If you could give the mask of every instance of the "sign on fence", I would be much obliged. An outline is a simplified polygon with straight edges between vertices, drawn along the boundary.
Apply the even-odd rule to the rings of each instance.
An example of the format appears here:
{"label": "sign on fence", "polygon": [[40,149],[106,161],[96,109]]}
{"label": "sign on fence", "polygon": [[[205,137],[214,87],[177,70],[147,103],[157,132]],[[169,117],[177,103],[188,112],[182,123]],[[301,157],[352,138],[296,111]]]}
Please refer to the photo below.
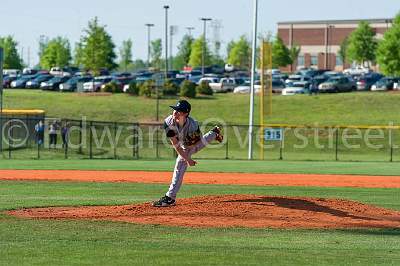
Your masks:
{"label": "sign on fence", "polygon": [[264,131],[264,139],[268,141],[268,140],[275,141],[281,141],[283,137],[283,129],[281,128],[266,128]]}

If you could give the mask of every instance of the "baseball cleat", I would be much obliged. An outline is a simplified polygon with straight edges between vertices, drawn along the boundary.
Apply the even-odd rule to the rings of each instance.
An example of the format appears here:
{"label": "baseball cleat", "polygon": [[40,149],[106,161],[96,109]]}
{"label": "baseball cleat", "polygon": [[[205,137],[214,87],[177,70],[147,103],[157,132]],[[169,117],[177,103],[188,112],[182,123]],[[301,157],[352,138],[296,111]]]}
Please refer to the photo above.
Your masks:
{"label": "baseball cleat", "polygon": [[216,133],[216,138],[214,139],[220,143],[223,141],[223,134],[222,136],[220,127],[216,126],[211,130]]}
{"label": "baseball cleat", "polygon": [[158,201],[153,202],[152,206],[155,207],[164,207],[175,206],[175,200],[167,196],[165,196],[161,197]]}

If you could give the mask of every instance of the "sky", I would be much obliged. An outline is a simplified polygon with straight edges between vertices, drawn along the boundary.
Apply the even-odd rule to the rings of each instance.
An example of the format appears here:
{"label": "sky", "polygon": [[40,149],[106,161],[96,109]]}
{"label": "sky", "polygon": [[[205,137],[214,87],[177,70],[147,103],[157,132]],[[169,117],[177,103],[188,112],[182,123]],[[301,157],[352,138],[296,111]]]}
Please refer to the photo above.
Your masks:
{"label": "sky", "polygon": [[[73,47],[83,33],[83,29],[87,27],[88,21],[97,16],[101,25],[106,25],[107,32],[111,35],[116,47],[116,54],[124,40],[131,39],[133,43],[133,59],[147,59],[147,32],[146,23],[156,24],[151,29],[151,39],[161,38],[164,44],[165,28],[165,12],[164,5],[169,5],[168,14],[168,24],[177,26],[177,32],[173,37],[173,54],[177,53],[177,47],[184,34],[188,33],[187,27],[194,27],[190,34],[195,38],[203,33],[203,22],[199,19],[203,17],[212,18],[215,23],[208,23],[206,34],[209,41],[219,38],[222,43],[221,55],[226,56],[226,45],[229,41],[238,39],[242,34],[251,39],[254,0],[126,0],[71,0],[65,1],[43,0],[1,0],[0,7],[0,36],[12,35],[18,43],[18,48],[24,61],[32,66],[38,63],[38,43],[41,35],[53,38],[59,36],[66,37]],[[258,0],[258,32],[276,34],[277,23],[284,21],[346,19],[392,18],[400,11],[400,0],[335,0],[331,1],[317,0],[303,0],[299,1],[291,0]]]}

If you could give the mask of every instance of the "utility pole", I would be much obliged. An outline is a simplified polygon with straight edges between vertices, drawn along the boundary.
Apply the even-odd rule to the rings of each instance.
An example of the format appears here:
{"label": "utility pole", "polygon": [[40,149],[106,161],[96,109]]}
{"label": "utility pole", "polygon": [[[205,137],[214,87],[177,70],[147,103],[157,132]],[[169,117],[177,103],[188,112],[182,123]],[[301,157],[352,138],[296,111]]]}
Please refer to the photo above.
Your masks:
{"label": "utility pole", "polygon": [[202,55],[202,77],[204,77],[204,72],[205,56],[206,39],[206,22],[213,20],[210,18],[206,18],[202,17],[204,18],[200,18],[203,22],[203,38]]}
{"label": "utility pole", "polygon": [[150,46],[151,40],[150,35],[151,27],[155,26],[153,25],[155,24],[148,23],[144,25],[147,26],[147,39],[148,43],[147,52],[147,69],[149,69],[150,65]]}
{"label": "utility pole", "polygon": [[164,5],[165,13],[165,79],[169,78],[168,77],[168,43],[168,11],[169,7],[168,5]]}

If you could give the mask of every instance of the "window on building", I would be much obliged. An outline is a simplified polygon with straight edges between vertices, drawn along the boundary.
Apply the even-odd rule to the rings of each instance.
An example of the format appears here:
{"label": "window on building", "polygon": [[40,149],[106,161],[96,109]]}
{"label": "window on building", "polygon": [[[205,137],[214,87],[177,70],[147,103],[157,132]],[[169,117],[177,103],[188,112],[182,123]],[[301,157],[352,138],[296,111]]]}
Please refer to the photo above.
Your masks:
{"label": "window on building", "polygon": [[336,66],[343,66],[343,62],[340,56],[337,55],[336,58]]}
{"label": "window on building", "polygon": [[312,56],[311,57],[311,66],[317,66],[318,64],[318,57],[314,55]]}
{"label": "window on building", "polygon": [[297,63],[298,66],[304,66],[305,64],[304,56],[298,56]]}

